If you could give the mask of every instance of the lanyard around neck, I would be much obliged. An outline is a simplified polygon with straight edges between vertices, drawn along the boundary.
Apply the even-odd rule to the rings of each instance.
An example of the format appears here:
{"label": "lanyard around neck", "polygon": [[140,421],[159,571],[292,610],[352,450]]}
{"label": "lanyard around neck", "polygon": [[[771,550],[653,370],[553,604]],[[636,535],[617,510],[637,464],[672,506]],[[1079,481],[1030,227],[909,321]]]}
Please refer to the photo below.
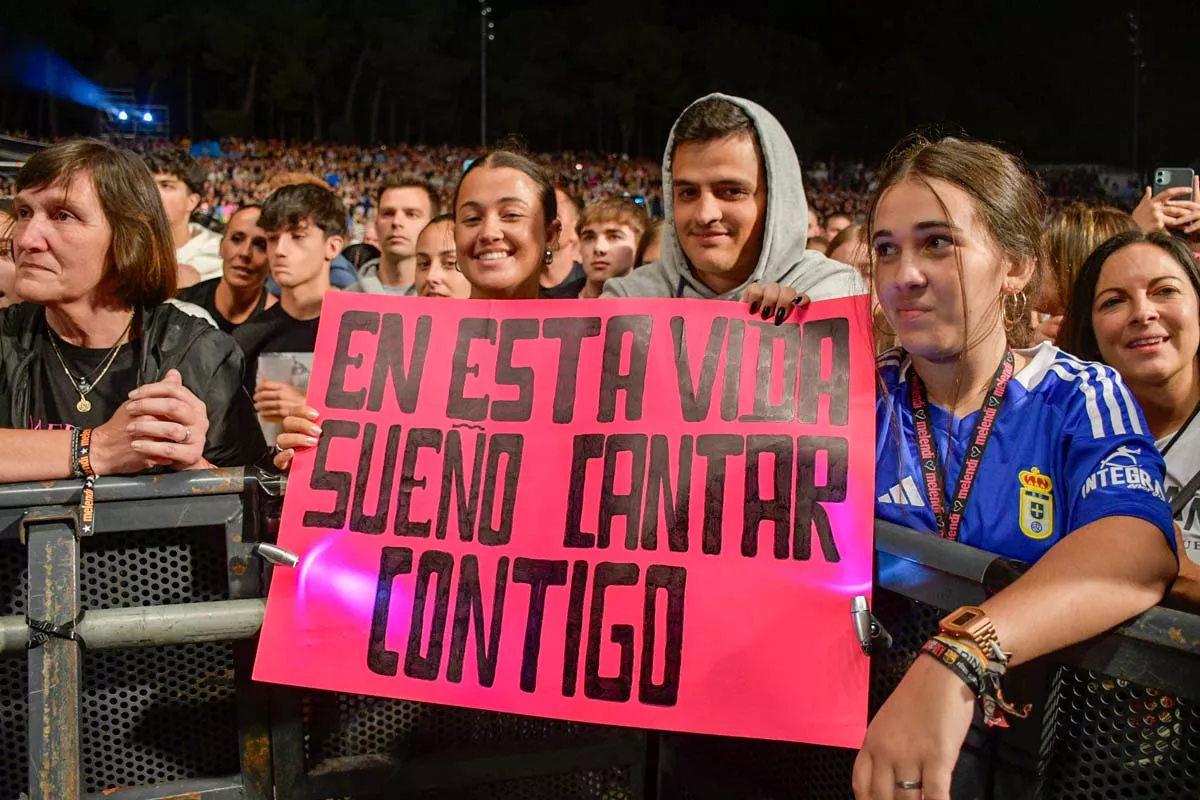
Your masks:
{"label": "lanyard around neck", "polygon": [[924,382],[913,367],[909,381],[911,411],[927,497],[937,520],[940,536],[956,541],[966,506],[975,483],[983,456],[994,429],[994,423],[1015,368],[1015,360],[1011,350],[1006,350],[1004,358],[992,380],[973,432],[960,474],[947,503],[945,491],[945,477],[929,420],[929,403]]}

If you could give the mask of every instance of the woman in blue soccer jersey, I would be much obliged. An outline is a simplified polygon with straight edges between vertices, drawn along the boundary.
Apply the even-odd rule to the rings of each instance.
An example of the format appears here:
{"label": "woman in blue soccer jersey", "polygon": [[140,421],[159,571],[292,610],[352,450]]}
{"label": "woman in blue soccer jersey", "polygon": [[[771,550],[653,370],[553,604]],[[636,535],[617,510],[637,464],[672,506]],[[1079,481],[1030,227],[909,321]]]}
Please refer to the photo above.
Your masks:
{"label": "woman in blue soccer jersey", "polygon": [[1118,235],[1101,244],[1082,265],[1071,295],[1062,329],[1062,348],[1082,358],[1103,362],[1118,371],[1141,407],[1150,432],[1166,462],[1166,491],[1181,530],[1181,577],[1171,592],[1195,600],[1200,594],[1196,577],[1200,577],[1200,505],[1195,502],[1200,485],[1200,402],[1200,268],[1186,243],[1164,232],[1146,233],[1137,230]]}
{"label": "woman in blue soccer jersey", "polygon": [[[952,771],[962,782],[970,771],[954,769],[978,700],[993,725],[1022,710],[1007,704],[998,688],[1004,669],[1096,635],[1158,603],[1176,570],[1173,530],[1163,488],[1164,466],[1135,402],[1114,370],[1070,357],[1050,345],[1015,350],[1029,334],[1025,298],[1040,255],[1042,207],[1035,183],[1013,157],[991,146],[953,139],[915,140],[894,153],[879,174],[879,189],[868,220],[874,290],[901,346],[880,356],[881,389],[877,405],[877,517],[1034,564],[1024,576],[977,608],[962,608],[950,614],[870,725],[855,766],[853,784],[856,798],[950,798]],[[954,786],[954,796],[980,787]]]}

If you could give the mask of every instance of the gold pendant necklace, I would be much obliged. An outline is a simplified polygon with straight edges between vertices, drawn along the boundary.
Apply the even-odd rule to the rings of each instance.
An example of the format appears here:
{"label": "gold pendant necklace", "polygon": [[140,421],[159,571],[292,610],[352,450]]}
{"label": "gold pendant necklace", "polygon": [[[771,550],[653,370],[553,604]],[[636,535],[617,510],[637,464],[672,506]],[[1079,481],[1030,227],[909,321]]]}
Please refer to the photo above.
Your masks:
{"label": "gold pendant necklace", "polygon": [[106,357],[99,374],[93,381],[86,377],[82,376],[76,379],[67,366],[64,358],[55,341],[55,335],[51,329],[49,339],[52,347],[64,371],[75,390],[80,395],[75,407],[79,413],[88,413],[93,407],[87,396],[102,379],[113,365],[123,343],[122,341],[131,328],[134,316],[132,313],[126,328]]}

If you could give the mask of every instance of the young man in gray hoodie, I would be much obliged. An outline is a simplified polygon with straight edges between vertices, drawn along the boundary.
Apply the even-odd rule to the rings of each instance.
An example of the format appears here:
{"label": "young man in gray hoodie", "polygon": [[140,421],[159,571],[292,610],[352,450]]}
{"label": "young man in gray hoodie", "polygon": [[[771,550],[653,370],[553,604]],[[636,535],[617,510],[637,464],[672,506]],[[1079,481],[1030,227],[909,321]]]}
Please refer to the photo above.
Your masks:
{"label": "young man in gray hoodie", "polygon": [[791,141],[779,121],[761,106],[740,98],[713,93],[696,101],[683,112],[672,129],[663,160],[663,192],[667,222],[663,232],[661,260],[607,282],[602,297],[676,297],[740,300],[750,284],[778,284],[814,301],[838,298],[867,292],[857,270],[806,248],[808,211],[799,162]]}

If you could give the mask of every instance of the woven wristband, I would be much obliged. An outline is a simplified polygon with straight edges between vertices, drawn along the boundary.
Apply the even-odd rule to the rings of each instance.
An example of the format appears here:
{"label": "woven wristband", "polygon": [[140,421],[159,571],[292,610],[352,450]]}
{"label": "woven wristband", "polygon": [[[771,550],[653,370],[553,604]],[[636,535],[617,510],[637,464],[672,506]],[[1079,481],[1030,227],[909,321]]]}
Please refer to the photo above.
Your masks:
{"label": "woven wristband", "polygon": [[80,466],[79,461],[80,442],[82,432],[81,428],[76,427],[72,429],[70,460],[70,465],[72,472],[73,478],[83,478],[85,474]]}
{"label": "woven wristband", "polygon": [[977,698],[985,691],[983,668],[974,658],[968,654],[964,658],[964,653],[942,641],[931,639],[921,647],[921,652],[932,657],[959,677],[971,690]]}
{"label": "woven wristband", "polygon": [[79,531],[81,535],[88,536],[94,532],[95,526],[95,485],[97,474],[91,463],[91,440],[94,429],[88,428],[80,433],[79,442],[77,468],[85,476],[81,496],[79,515],[80,526]]}
{"label": "woven wristband", "polygon": [[84,476],[96,477],[96,473],[92,466],[91,459],[91,440],[93,433],[93,429],[92,428],[82,429],[79,433],[78,445],[76,457],[76,469]]}

